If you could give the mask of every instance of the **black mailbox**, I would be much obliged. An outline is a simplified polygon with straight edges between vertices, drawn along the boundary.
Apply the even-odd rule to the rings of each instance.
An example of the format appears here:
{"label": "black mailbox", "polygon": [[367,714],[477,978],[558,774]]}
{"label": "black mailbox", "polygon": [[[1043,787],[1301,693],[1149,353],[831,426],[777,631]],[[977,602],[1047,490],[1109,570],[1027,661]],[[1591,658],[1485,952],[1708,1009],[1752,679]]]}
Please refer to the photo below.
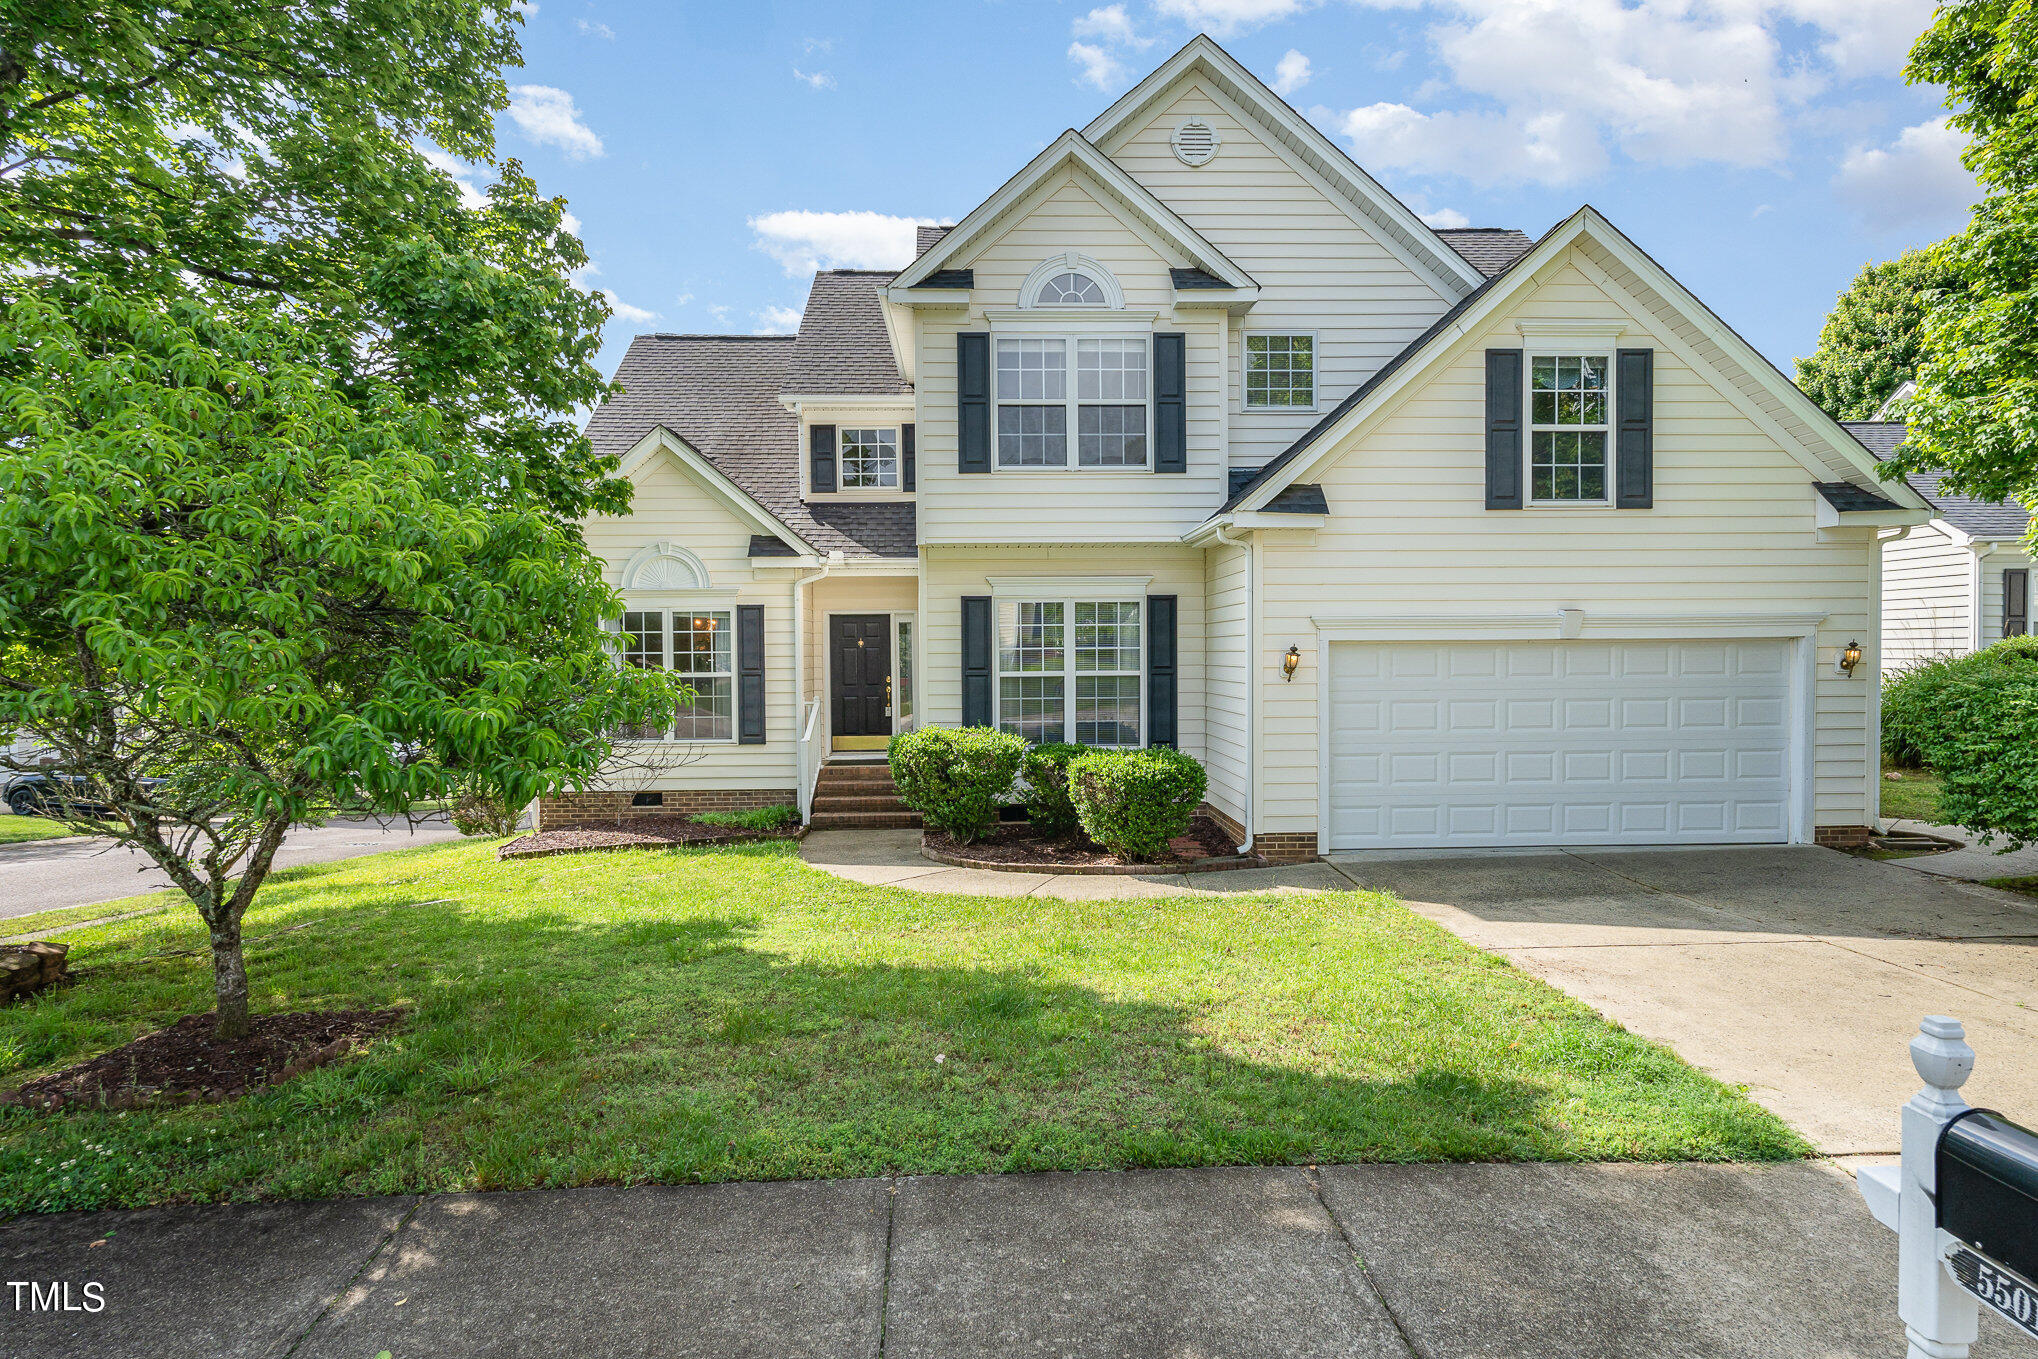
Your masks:
{"label": "black mailbox", "polygon": [[1971,1110],[1943,1127],[1936,1147],[1937,1219],[1940,1228],[2029,1280],[2038,1281],[2038,1134],[1985,1110]]}

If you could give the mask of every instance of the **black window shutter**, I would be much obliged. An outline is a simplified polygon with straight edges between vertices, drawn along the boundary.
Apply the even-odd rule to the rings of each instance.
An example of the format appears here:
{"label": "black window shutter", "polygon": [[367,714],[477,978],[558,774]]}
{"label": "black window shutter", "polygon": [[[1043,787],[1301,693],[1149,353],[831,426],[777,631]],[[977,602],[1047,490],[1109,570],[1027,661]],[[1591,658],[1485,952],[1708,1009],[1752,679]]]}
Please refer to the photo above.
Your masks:
{"label": "black window shutter", "polygon": [[1177,595],[1148,595],[1147,600],[1148,646],[1148,705],[1149,745],[1175,748],[1177,740]]}
{"label": "black window shutter", "polygon": [[1653,349],[1621,349],[1616,356],[1615,395],[1617,420],[1615,468],[1617,508],[1650,508],[1653,504]]}
{"label": "black window shutter", "polygon": [[903,491],[916,491],[916,427],[912,422],[902,425],[900,436],[901,458],[901,484]]}
{"label": "black window shutter", "polygon": [[1523,353],[1513,349],[1490,349],[1486,351],[1486,509],[1514,509],[1523,508],[1522,389]]}
{"label": "black window shutter", "polygon": [[961,598],[963,667],[962,684],[962,724],[967,727],[990,726],[992,722],[992,601],[990,596],[965,596]]}
{"label": "black window shutter", "polygon": [[1153,338],[1154,387],[1155,401],[1154,471],[1158,473],[1187,473],[1186,431],[1186,336],[1181,333],[1156,333]]}
{"label": "black window shutter", "polygon": [[836,467],[836,426],[819,424],[810,427],[810,491],[818,493],[829,493],[837,490]]}
{"label": "black window shutter", "polygon": [[737,620],[736,646],[738,674],[737,688],[738,716],[738,739],[740,744],[760,744],[766,741],[765,649],[763,619],[764,610],[762,605],[739,605],[736,610]]}
{"label": "black window shutter", "polygon": [[963,474],[991,472],[991,414],[989,334],[980,332],[964,332],[957,335],[958,453],[958,471]]}
{"label": "black window shutter", "polygon": [[2029,569],[2006,569],[2003,573],[2003,603],[2002,636],[2007,637],[2028,635],[2029,629]]}

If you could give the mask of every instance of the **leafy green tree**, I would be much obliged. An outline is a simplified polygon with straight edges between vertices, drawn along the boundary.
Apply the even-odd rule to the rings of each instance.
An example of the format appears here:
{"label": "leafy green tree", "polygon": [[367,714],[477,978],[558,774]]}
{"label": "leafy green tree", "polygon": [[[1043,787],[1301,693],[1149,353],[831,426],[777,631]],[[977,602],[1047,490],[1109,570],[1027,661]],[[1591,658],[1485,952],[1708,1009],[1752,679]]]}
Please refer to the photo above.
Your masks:
{"label": "leafy green tree", "polygon": [[608,748],[603,733],[671,709],[662,674],[616,667],[602,628],[618,604],[594,560],[542,502],[506,503],[487,455],[445,436],[445,419],[384,380],[343,392],[291,321],[225,318],[195,301],[135,301],[93,284],[47,279],[20,285],[0,324],[0,424],[11,436],[0,455],[0,633],[16,643],[0,656],[0,723],[53,746],[65,771],[83,780],[78,802],[112,809],[117,838],[146,852],[196,904],[210,931],[220,1034],[242,1036],[250,1022],[240,923],[287,829],[343,798],[397,814],[416,801],[467,792],[514,804],[592,775]]}
{"label": "leafy green tree", "polygon": [[1932,249],[1956,283],[1931,308],[1924,329],[1926,353],[1907,414],[1911,431],[1894,467],[1907,470],[1936,466],[1947,470],[1946,489],[1991,500],[2038,498],[2038,6],[2031,0],[1962,0],[1941,6],[1911,53],[1906,78],[1945,87],[1953,125],[1972,138],[1963,160],[1978,176],[1985,191],[1965,230]]}
{"label": "leafy green tree", "polygon": [[1932,299],[1955,284],[1950,271],[1927,250],[1910,250],[1892,260],[1866,265],[1842,294],[1823,326],[1815,352],[1797,361],[1797,384],[1836,419],[1869,420],[1902,384],[1913,379],[1922,356],[1921,329]]}
{"label": "leafy green tree", "polygon": [[[493,162],[493,117],[508,102],[502,68],[521,62],[513,0],[0,0],[0,639],[0,725],[39,737],[196,904],[211,931],[221,1034],[244,1035],[250,1011],[239,924],[286,830],[343,797],[393,815],[421,800],[460,795],[512,804],[593,774],[615,726],[643,722],[674,696],[659,677],[616,670],[600,630],[617,605],[574,526],[585,513],[626,511],[630,488],[578,432],[576,414],[610,390],[593,363],[608,305],[571,281],[587,259],[559,199],[543,197],[515,162]],[[464,162],[495,182],[482,194],[451,173]]]}

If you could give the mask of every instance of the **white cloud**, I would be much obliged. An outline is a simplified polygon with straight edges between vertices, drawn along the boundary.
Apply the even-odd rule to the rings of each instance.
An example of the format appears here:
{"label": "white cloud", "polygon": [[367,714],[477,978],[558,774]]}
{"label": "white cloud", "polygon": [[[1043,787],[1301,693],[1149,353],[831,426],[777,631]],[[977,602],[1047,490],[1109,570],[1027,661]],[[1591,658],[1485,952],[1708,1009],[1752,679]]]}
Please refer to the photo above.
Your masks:
{"label": "white cloud", "polygon": [[718,323],[726,320],[732,309],[728,304],[710,304],[707,309],[711,315]]}
{"label": "white cloud", "polygon": [[1505,114],[1466,112],[1423,113],[1403,103],[1375,103],[1338,116],[1319,109],[1312,112],[1350,140],[1360,163],[1371,168],[1401,170],[1424,175],[1448,174],[1485,184],[1525,180],[1554,184],[1569,183],[1597,172],[1605,163],[1605,154],[1591,128],[1562,113],[1532,115],[1518,120]]}
{"label": "white cloud", "polygon": [[567,92],[550,86],[520,85],[511,88],[512,101],[507,111],[513,122],[534,142],[557,147],[576,160],[602,156],[604,152],[603,141],[584,124],[572,96]]}
{"label": "white cloud", "polygon": [[797,334],[802,318],[802,311],[781,306],[769,306],[753,314],[757,324],[753,334]]}
{"label": "white cloud", "polygon": [[645,324],[659,319],[657,313],[631,305],[621,300],[613,290],[603,289],[600,294],[610,303],[613,318],[632,324]]}
{"label": "white cloud", "polygon": [[577,237],[581,234],[583,222],[576,215],[569,211],[563,211],[561,217],[560,230]]}
{"label": "white cloud", "polygon": [[1773,211],[1773,205],[1766,203],[1757,206],[1750,212],[1750,220],[1757,219]]}
{"label": "white cloud", "polygon": [[832,52],[836,40],[832,38],[808,38],[804,40],[804,51],[809,54],[817,52],[825,53]]}
{"label": "white cloud", "polygon": [[1968,210],[1980,195],[1975,180],[1959,159],[1966,140],[1942,118],[1907,128],[1887,147],[1859,146],[1844,155],[1833,181],[1834,192],[1871,227],[1888,230],[1945,223]]}
{"label": "white cloud", "polygon": [[583,18],[575,19],[578,32],[584,36],[596,37],[612,42],[616,39],[615,32],[604,23]]}
{"label": "white cloud", "polygon": [[794,66],[793,73],[796,79],[817,90],[834,88],[837,82],[830,73],[823,71],[807,73]]}
{"label": "white cloud", "polygon": [[1206,31],[1218,37],[1288,18],[1315,7],[1319,0],[1155,0],[1154,8],[1160,14],[1180,21],[1192,29]]}
{"label": "white cloud", "polygon": [[1073,41],[1067,50],[1068,57],[1082,68],[1078,77],[1082,82],[1107,92],[1115,90],[1127,82],[1128,72],[1126,66],[1117,56],[1101,46]]}
{"label": "white cloud", "polygon": [[694,295],[689,292],[683,292],[676,297],[674,305],[680,307],[684,307],[694,300]]}
{"label": "white cloud", "polygon": [[1900,68],[1914,43],[1933,18],[1934,0],[1780,0],[1779,11],[1786,17],[1821,31],[1820,53],[1842,75],[1850,76],[1873,72],[1894,72]]}
{"label": "white cloud", "polygon": [[779,261],[787,275],[797,277],[822,268],[902,268],[913,259],[917,225],[935,225],[934,219],[896,216],[867,211],[825,212],[792,210],[764,214],[748,220],[756,238],[753,246]]}
{"label": "white cloud", "polygon": [[1310,59],[1298,50],[1290,48],[1277,64],[1273,90],[1284,96],[1289,95],[1309,82],[1312,75],[1312,65]]}
{"label": "white cloud", "polygon": [[471,210],[478,209],[486,205],[486,197],[474,180],[480,168],[469,165],[436,148],[419,147],[420,154],[434,168],[450,176],[457,186],[462,206]]}
{"label": "white cloud", "polygon": [[1440,229],[1451,229],[1469,227],[1470,219],[1463,213],[1454,209],[1444,208],[1420,214],[1420,220],[1430,227]]}
{"label": "white cloud", "polygon": [[1153,45],[1155,37],[1139,35],[1127,14],[1123,4],[1115,3],[1110,5],[1093,9],[1072,22],[1072,35],[1077,38],[1091,38],[1099,41],[1144,49]]}
{"label": "white cloud", "polygon": [[540,6],[532,0],[511,0],[511,9],[521,14],[527,19],[537,13]]}

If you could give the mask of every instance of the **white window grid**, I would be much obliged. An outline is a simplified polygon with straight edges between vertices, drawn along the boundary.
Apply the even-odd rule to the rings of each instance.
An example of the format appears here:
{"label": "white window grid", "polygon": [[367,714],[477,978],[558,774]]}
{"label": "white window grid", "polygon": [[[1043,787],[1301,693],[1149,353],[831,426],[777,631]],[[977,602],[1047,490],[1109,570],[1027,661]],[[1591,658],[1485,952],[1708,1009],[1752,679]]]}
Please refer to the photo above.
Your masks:
{"label": "white window grid", "polygon": [[1104,306],[1109,302],[1101,285],[1088,275],[1079,271],[1065,271],[1053,275],[1040,286],[1035,295],[1036,305],[1049,306],[1063,305]]}
{"label": "white window grid", "polygon": [[999,337],[996,343],[997,457],[1000,468],[1065,468],[1070,466],[1069,431],[1076,430],[1076,466],[1107,468],[1145,467],[1149,462],[1150,388],[1149,340],[1144,336],[1100,338]]}
{"label": "white window grid", "polygon": [[1247,334],[1244,338],[1245,365],[1244,382],[1245,407],[1250,410],[1309,409],[1315,407],[1315,335],[1304,333],[1277,334]]}
{"label": "white window grid", "polygon": [[840,486],[844,489],[880,489],[895,488],[899,485],[898,432],[897,428],[844,428],[840,434]]}
{"label": "white window grid", "polygon": [[729,610],[631,610],[622,614],[620,656],[623,665],[670,671],[695,691],[692,703],[678,705],[671,723],[654,723],[625,729],[620,733],[625,739],[723,743],[734,740],[733,629]]}
{"label": "white window grid", "polygon": [[997,725],[1034,743],[1069,741],[1092,746],[1139,746],[1144,731],[1143,602],[1134,600],[1000,600],[997,613],[998,635]]}
{"label": "white window grid", "polygon": [[1611,476],[1608,455],[1611,401],[1611,364],[1604,354],[1540,354],[1530,356],[1528,394],[1530,432],[1530,500],[1547,504],[1595,504],[1608,502]]}

